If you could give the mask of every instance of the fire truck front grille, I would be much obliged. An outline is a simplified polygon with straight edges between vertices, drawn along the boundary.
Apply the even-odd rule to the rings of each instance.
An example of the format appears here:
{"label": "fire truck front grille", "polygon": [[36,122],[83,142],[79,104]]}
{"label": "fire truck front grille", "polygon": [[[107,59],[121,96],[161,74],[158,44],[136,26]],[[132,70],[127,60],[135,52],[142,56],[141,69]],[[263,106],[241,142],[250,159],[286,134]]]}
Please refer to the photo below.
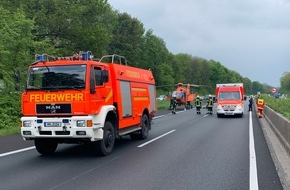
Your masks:
{"label": "fire truck front grille", "polygon": [[39,134],[42,135],[52,135],[52,131],[40,131]]}
{"label": "fire truck front grille", "polygon": [[55,131],[55,134],[58,135],[70,135],[70,131]]}
{"label": "fire truck front grille", "polygon": [[236,106],[234,105],[224,105],[222,106],[224,111],[234,111],[236,108]]}
{"label": "fire truck front grille", "polygon": [[[70,135],[70,131],[55,131],[55,133],[54,131],[55,135]],[[39,134],[42,135],[52,135],[52,131],[40,131]]]}
{"label": "fire truck front grille", "polygon": [[36,107],[36,113],[39,114],[71,114],[72,110],[71,108],[71,104],[37,104]]}

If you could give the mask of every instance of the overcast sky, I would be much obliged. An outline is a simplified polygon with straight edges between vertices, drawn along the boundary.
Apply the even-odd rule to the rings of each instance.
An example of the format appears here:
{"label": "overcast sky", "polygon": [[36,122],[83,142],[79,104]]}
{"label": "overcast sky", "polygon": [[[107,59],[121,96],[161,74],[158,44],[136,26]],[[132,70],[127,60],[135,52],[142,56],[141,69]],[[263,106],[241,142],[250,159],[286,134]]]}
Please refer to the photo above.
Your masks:
{"label": "overcast sky", "polygon": [[253,81],[257,81],[271,85],[276,87],[280,86],[280,78],[286,70],[290,73],[290,0],[108,0],[112,7],[120,12],[126,12],[139,20],[143,23],[146,30],[152,29],[154,34],[164,40],[169,51],[175,54],[180,53],[186,53],[203,58],[218,61],[229,69],[234,70]]}

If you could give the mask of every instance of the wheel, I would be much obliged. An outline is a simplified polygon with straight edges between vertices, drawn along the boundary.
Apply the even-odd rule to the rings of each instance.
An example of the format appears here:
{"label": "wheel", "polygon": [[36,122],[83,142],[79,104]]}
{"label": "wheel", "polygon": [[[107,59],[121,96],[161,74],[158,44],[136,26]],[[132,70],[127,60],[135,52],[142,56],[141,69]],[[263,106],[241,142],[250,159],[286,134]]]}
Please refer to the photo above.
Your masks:
{"label": "wheel", "polygon": [[136,133],[131,133],[130,135],[131,139],[143,140],[147,139],[149,134],[150,124],[148,117],[146,114],[144,114],[141,119],[141,130],[140,130]]}
{"label": "wheel", "polygon": [[139,135],[140,135],[140,139],[143,140],[147,139],[148,135],[149,135],[150,123],[147,115],[145,113],[142,117],[142,119],[141,128],[142,128]]}
{"label": "wheel", "polygon": [[36,149],[40,154],[45,155],[50,155],[54,153],[58,145],[58,142],[53,139],[35,139],[34,141]]}
{"label": "wheel", "polygon": [[103,139],[100,141],[95,142],[97,146],[97,150],[99,155],[104,156],[109,155],[113,151],[115,140],[115,131],[113,125],[110,121],[106,121],[104,126],[103,129]]}

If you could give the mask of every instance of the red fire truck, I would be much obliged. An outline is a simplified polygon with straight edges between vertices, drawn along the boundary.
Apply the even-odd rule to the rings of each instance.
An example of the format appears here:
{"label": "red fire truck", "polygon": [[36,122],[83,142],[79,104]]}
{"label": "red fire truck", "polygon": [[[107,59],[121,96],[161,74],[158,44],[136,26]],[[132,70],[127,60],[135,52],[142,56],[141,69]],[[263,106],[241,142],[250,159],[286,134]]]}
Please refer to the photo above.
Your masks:
{"label": "red fire truck", "polygon": [[59,143],[77,143],[94,142],[98,153],[102,155],[107,155],[112,152],[116,138],[125,135],[129,135],[135,139],[146,139],[151,128],[152,119],[156,111],[156,96],[155,81],[152,72],[148,70],[127,66],[126,60],[123,56],[113,55],[105,56],[99,60],[94,60],[91,52],[81,52],[72,56],[66,57],[54,57],[44,54],[36,55],[36,61],[29,66],[27,80],[25,89],[22,95],[22,103],[21,134],[25,140],[34,140],[37,151],[41,154],[46,155],[54,153]]}

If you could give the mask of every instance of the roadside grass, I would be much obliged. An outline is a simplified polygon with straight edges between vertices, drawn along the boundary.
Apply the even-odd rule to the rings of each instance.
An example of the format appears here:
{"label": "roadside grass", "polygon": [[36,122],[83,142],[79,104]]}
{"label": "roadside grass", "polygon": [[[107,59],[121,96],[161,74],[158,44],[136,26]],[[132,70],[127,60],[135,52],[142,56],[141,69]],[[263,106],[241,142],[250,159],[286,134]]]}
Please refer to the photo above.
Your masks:
{"label": "roadside grass", "polygon": [[1,136],[20,133],[20,124],[21,110],[20,99],[20,95],[15,93],[10,93],[12,94],[1,94],[0,97],[0,136]]}
{"label": "roadside grass", "polygon": [[20,132],[20,127],[18,126],[13,126],[13,127],[1,129],[0,132],[0,136],[3,136],[15,134],[19,134]]}
{"label": "roadside grass", "polygon": [[170,101],[165,100],[163,101],[155,101],[157,102],[158,110],[168,109],[170,105]]}
{"label": "roadside grass", "polygon": [[264,95],[263,96],[263,97],[265,100],[266,105],[270,107],[270,108],[286,117],[289,121],[290,119],[290,99],[288,98],[289,99],[276,98],[272,96]]}

